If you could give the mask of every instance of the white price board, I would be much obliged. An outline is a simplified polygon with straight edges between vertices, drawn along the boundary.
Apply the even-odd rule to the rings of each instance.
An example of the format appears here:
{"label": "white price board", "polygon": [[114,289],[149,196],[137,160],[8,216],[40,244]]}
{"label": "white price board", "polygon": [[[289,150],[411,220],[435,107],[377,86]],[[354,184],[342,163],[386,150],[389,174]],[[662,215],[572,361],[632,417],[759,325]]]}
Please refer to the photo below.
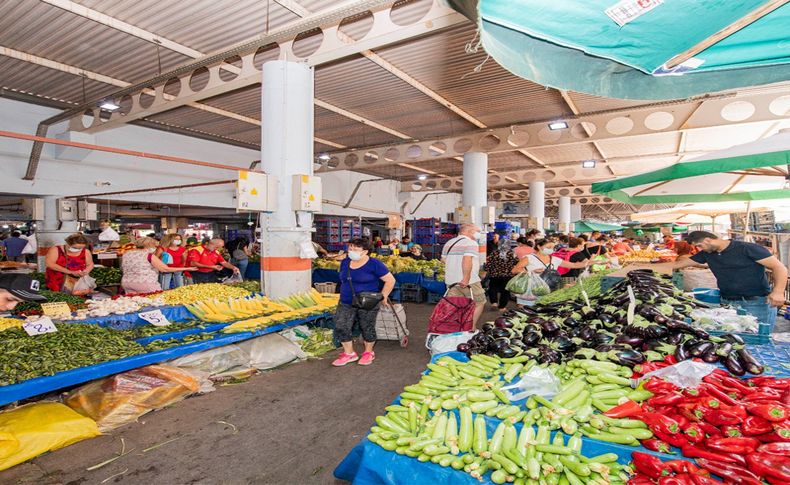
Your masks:
{"label": "white price board", "polygon": [[57,332],[57,328],[51,318],[45,316],[35,321],[27,322],[23,324],[23,328],[29,336],[34,336],[49,333],[53,333]]}
{"label": "white price board", "polygon": [[150,323],[155,326],[167,326],[171,324],[167,318],[164,315],[161,310],[152,310],[154,311],[142,312],[137,315],[142,319]]}

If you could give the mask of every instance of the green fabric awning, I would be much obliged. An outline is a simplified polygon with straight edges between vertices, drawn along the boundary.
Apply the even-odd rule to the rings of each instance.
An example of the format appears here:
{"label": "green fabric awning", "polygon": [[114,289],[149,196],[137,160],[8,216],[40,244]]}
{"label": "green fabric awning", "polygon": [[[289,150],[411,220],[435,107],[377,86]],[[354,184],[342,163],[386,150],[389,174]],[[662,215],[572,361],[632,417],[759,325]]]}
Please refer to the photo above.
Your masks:
{"label": "green fabric awning", "polygon": [[592,184],[592,193],[603,194],[614,199],[631,204],[683,203],[742,201],[752,201],[790,198],[790,190],[785,188],[788,178],[788,167],[790,163],[790,133],[780,132],[774,136],[709,154],[687,162],[678,163],[656,171]]}
{"label": "green fabric awning", "polygon": [[595,231],[602,232],[620,231],[625,228],[619,225],[589,220],[582,220],[574,222],[574,232],[591,232]]}
{"label": "green fabric awning", "polygon": [[[734,0],[724,3],[719,0],[635,0],[618,2],[614,0],[561,1],[531,0],[449,0],[453,7],[477,23],[484,48],[498,63],[516,75],[549,87],[617,98],[636,99],[674,99],[735,88],[773,83],[790,79],[790,52],[787,48],[790,19],[790,4],[784,4],[771,11],[763,11],[766,0]],[[691,55],[695,48],[728,26],[737,26],[734,33]],[[620,26],[607,12],[622,22],[615,12],[629,10],[642,13]],[[757,19],[750,23],[744,19]]]}

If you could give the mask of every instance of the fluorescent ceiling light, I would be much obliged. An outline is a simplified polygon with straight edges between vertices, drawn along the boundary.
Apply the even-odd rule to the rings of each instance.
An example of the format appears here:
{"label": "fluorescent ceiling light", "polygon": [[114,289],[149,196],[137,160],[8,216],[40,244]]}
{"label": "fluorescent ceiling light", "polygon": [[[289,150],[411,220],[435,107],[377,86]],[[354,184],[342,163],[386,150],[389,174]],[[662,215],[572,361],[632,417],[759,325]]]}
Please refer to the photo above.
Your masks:
{"label": "fluorescent ceiling light", "polygon": [[103,109],[110,111],[114,111],[119,109],[121,107],[120,106],[111,101],[105,101],[100,104],[100,108]]}
{"label": "fluorescent ceiling light", "polygon": [[594,160],[584,160],[582,163],[582,168],[595,168],[596,164],[596,161]]}
{"label": "fluorescent ceiling light", "polygon": [[323,153],[318,156],[319,160],[328,160],[331,158],[327,153]]}
{"label": "fluorescent ceiling light", "polygon": [[426,175],[422,174],[424,175],[419,175],[418,178],[420,180],[425,180],[427,179],[427,175]]}
{"label": "fluorescent ceiling light", "polygon": [[549,123],[548,127],[549,127],[550,130],[556,130],[567,129],[569,125],[568,124],[567,122],[563,121],[557,121],[555,122]]}

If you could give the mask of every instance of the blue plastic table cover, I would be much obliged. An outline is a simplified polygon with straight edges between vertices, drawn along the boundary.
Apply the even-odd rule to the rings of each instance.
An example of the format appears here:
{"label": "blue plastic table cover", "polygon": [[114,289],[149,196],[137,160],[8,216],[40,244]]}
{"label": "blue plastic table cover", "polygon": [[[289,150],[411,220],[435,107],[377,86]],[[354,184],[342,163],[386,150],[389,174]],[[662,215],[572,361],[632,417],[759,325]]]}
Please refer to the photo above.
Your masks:
{"label": "blue plastic table cover", "polygon": [[317,268],[312,270],[312,283],[319,283],[330,282],[340,284],[339,272],[337,270],[325,269],[321,269]]}
{"label": "blue plastic table cover", "polygon": [[430,279],[425,278],[420,282],[421,286],[429,292],[443,295],[447,289],[446,284],[442,281],[438,281]]}
{"label": "blue plastic table cover", "polygon": [[394,277],[399,284],[413,284],[420,285],[423,279],[423,274],[415,272],[401,272],[399,273],[394,273]]}
{"label": "blue plastic table cover", "polygon": [[107,327],[113,322],[128,322],[136,326],[150,325],[150,323],[139,317],[139,313],[154,310],[161,310],[165,317],[171,322],[179,322],[196,319],[194,315],[189,312],[185,306],[180,305],[168,306],[145,308],[133,313],[122,314],[91,318],[82,320],[60,321],[57,323],[73,323],[96,324],[102,327]]}
{"label": "blue plastic table cover", "polygon": [[[223,346],[253,338],[317,320],[326,317],[326,315],[317,315],[303,319],[295,320],[265,328],[254,332],[245,332],[221,334],[210,340],[190,343],[179,346],[102,363],[95,365],[73,369],[50,376],[39,377],[15,384],[0,387],[0,406],[46,393],[73,386],[93,380],[144,366],[172,359],[189,354]],[[153,340],[165,338],[171,338],[164,335],[159,335],[148,339]]]}

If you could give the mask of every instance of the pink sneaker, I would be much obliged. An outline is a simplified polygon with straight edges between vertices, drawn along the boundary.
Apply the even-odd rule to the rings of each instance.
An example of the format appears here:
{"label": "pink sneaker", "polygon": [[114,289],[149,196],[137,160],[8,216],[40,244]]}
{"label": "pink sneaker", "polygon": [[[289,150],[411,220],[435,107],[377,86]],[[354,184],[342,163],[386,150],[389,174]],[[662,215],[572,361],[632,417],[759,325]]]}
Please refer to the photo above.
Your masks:
{"label": "pink sneaker", "polygon": [[363,352],[362,356],[358,363],[364,366],[372,364],[375,359],[375,353],[373,352]]}
{"label": "pink sneaker", "polygon": [[355,352],[350,354],[343,352],[332,364],[333,366],[338,367],[357,361],[359,358]]}

